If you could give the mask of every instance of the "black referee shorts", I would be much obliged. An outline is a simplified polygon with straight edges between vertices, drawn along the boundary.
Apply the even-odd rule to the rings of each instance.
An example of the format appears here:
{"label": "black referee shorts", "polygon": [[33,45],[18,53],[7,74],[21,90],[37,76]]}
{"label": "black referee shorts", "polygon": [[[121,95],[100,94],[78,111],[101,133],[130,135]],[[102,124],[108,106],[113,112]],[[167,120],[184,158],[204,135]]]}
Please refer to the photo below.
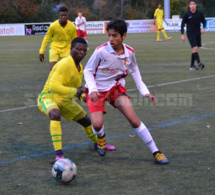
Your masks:
{"label": "black referee shorts", "polygon": [[188,39],[190,43],[191,47],[192,48],[197,46],[199,47],[203,46],[201,44],[201,34],[197,35],[193,35],[187,34]]}

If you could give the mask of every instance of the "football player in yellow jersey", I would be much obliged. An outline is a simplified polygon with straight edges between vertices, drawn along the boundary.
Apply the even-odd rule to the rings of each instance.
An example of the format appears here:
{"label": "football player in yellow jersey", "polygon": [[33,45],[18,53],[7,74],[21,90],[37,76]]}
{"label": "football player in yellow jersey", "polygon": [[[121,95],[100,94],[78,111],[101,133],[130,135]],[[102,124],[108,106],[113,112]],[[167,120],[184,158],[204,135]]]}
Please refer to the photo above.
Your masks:
{"label": "football player in yellow jersey", "polygon": [[[61,60],[55,65],[50,73],[43,89],[41,93],[38,98],[38,106],[41,112],[47,115],[50,119],[50,131],[55,152],[56,157],[55,160],[61,159],[65,157],[62,150],[62,143],[61,139],[62,135],[61,124],[61,116],[65,118],[66,120],[71,121],[73,120],[81,125],[90,139],[91,139],[94,144],[94,148],[97,149],[97,136],[93,133],[90,120],[86,113],[83,109],[73,98],[75,97],[85,102],[85,95],[81,85],[83,74],[83,68],[80,62],[85,56],[87,53],[87,45],[86,41],[82,38],[78,38],[73,39],[71,46],[71,51],[70,55],[66,57]],[[115,146],[108,145],[108,150],[115,150]]]}
{"label": "football player in yellow jersey", "polygon": [[59,19],[52,23],[43,39],[41,47],[39,51],[39,58],[42,63],[44,60],[44,52],[48,42],[50,42],[49,49],[49,60],[51,68],[52,69],[54,65],[58,62],[59,58],[61,59],[70,55],[70,51],[71,43],[72,40],[77,37],[76,27],[75,26],[72,22],[68,20],[68,9],[63,6],[59,8]]}
{"label": "football player in yellow jersey", "polygon": [[162,8],[162,5],[160,4],[158,4],[158,8],[155,10],[154,17],[154,25],[156,24],[155,19],[157,20],[158,31],[157,32],[157,40],[158,42],[163,41],[160,38],[160,32],[162,32],[166,39],[167,40],[171,39],[171,37],[168,37],[164,29],[163,24],[163,22],[164,20],[167,25],[168,25],[168,24],[164,18],[164,12]]}

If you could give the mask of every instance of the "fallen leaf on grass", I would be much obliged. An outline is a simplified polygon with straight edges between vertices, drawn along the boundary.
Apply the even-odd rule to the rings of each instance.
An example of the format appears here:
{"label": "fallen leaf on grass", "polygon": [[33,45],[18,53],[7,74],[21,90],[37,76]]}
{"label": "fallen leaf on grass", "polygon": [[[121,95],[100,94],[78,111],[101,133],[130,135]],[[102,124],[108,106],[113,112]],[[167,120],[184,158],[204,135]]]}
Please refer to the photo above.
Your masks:
{"label": "fallen leaf on grass", "polygon": [[129,137],[135,137],[135,135],[129,135]]}

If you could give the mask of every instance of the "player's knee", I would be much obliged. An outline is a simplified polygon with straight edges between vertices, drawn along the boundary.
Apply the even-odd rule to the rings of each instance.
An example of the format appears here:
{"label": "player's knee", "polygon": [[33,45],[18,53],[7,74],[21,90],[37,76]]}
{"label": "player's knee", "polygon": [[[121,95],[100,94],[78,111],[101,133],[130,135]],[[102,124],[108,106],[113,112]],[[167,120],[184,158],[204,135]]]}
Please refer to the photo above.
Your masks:
{"label": "player's knee", "polygon": [[83,118],[78,120],[77,122],[84,127],[87,127],[91,125],[91,121],[89,117],[87,115]]}
{"label": "player's knee", "polygon": [[134,119],[136,118],[129,120],[130,123],[133,128],[138,128],[139,127],[141,122],[140,121],[139,119]]}
{"label": "player's knee", "polygon": [[50,119],[53,120],[60,121],[61,119],[61,115],[60,110],[56,109],[54,109],[50,111],[49,114]]}
{"label": "player's knee", "polygon": [[99,131],[102,129],[103,125],[103,123],[99,122],[94,122],[93,125],[94,130]]}
{"label": "player's knee", "polygon": [[196,46],[197,47],[193,47],[193,53],[199,52],[198,51],[198,47]]}

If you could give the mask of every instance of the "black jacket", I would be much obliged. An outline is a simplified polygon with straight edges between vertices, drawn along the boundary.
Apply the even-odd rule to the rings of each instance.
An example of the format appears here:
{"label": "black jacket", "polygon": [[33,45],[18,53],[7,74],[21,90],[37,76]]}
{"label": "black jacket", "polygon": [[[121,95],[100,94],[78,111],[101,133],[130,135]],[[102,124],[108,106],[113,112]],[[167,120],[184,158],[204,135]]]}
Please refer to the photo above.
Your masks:
{"label": "black jacket", "polygon": [[184,34],[184,27],[186,23],[187,29],[187,34],[192,35],[196,35],[200,34],[200,29],[201,23],[203,24],[203,28],[207,27],[206,26],[206,21],[204,15],[199,11],[197,9],[195,13],[192,13],[190,10],[186,12],[183,18],[181,25],[181,34]]}

